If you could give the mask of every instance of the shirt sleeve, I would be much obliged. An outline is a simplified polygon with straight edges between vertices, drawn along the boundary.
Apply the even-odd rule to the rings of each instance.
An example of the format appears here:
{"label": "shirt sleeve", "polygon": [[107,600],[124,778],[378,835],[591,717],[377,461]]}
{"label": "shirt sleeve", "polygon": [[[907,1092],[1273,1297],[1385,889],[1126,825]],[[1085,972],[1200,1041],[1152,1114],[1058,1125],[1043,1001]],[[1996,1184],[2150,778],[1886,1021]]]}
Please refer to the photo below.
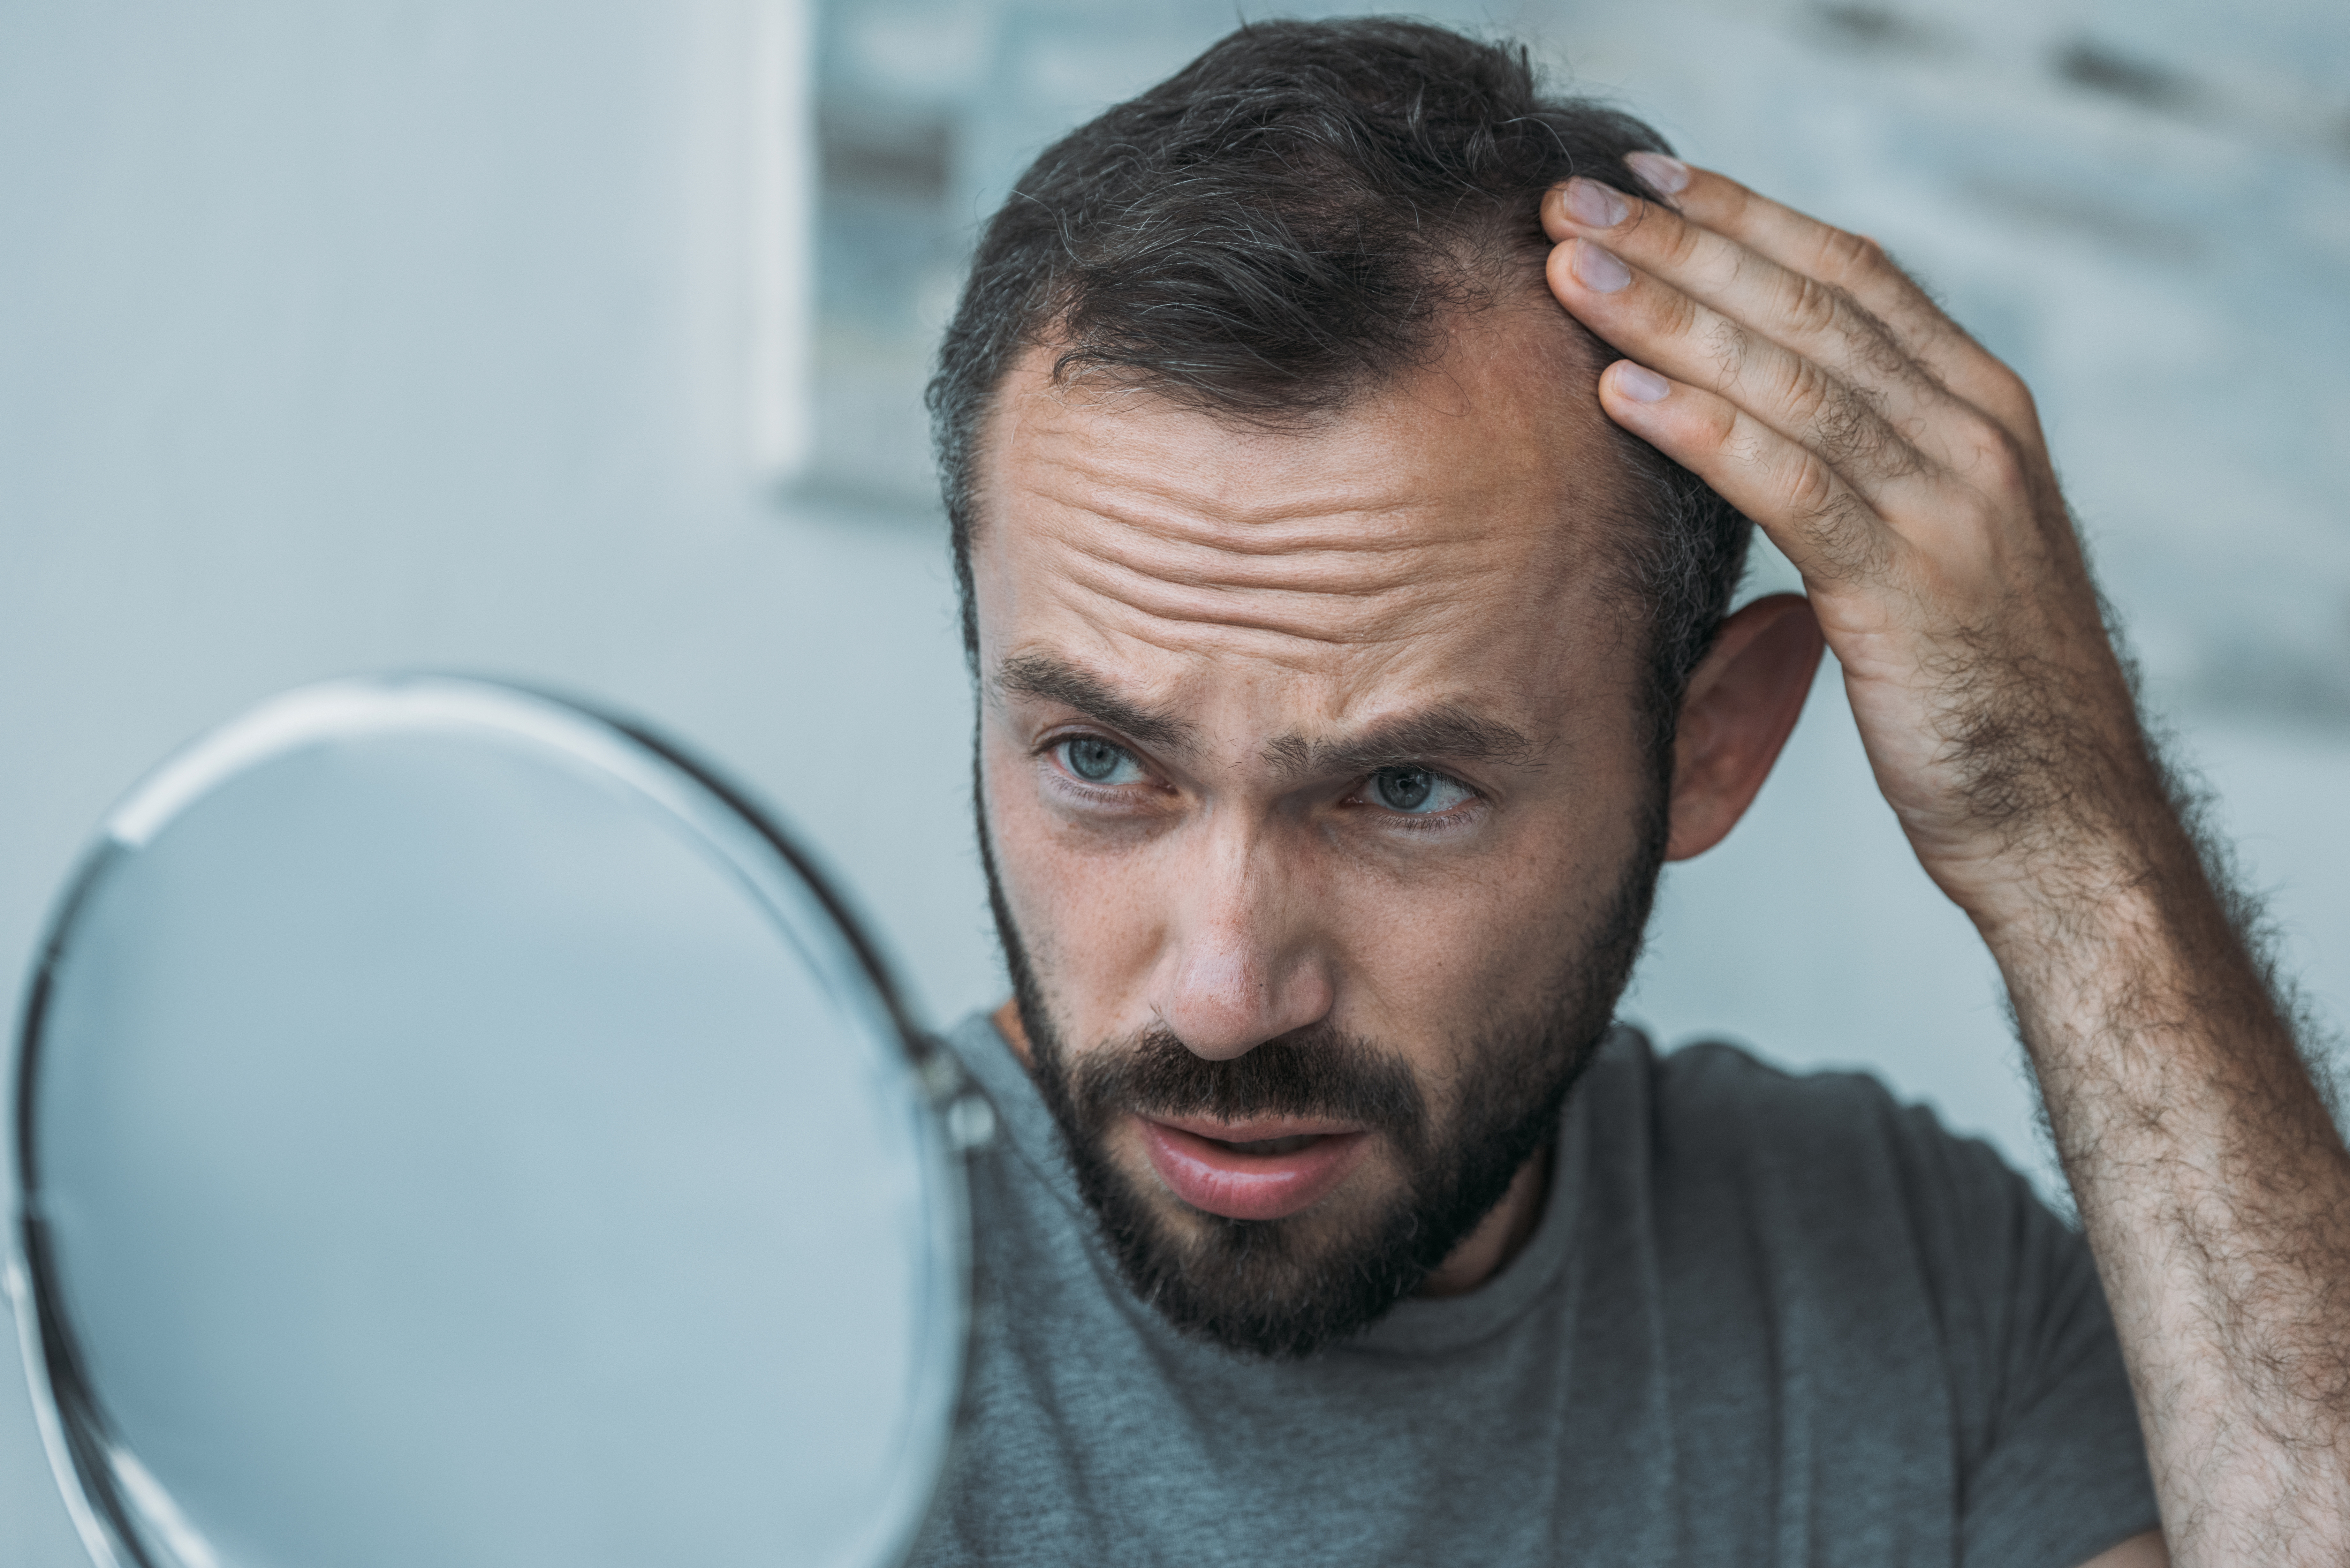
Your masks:
{"label": "shirt sleeve", "polygon": [[1960,1461],[1960,1563],[1968,1568],[2073,1568],[2125,1540],[2158,1526],[2159,1520],[2136,1407],[2103,1288],[2085,1240],[2042,1202],[2026,1181],[1981,1141],[1954,1137],[1924,1108],[1900,1111],[1903,1177],[1925,1266],[1942,1316]]}

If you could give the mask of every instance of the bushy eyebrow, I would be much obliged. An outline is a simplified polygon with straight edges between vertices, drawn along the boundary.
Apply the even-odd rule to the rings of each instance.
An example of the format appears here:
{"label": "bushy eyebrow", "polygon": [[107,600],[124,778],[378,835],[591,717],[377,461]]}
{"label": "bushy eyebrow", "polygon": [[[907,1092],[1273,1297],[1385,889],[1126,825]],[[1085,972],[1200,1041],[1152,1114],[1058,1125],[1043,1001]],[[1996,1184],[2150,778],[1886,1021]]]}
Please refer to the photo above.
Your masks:
{"label": "bushy eyebrow", "polygon": [[1165,713],[1151,711],[1118,693],[1106,681],[1087,670],[1049,654],[1033,652],[1008,657],[998,667],[993,683],[1001,693],[1057,703],[1071,708],[1144,745],[1173,753],[1190,750],[1195,732],[1193,725]]}
{"label": "bushy eyebrow", "polygon": [[1393,716],[1354,734],[1326,738],[1291,733],[1269,743],[1264,755],[1274,767],[1291,777],[1330,776],[1373,773],[1379,768],[1415,763],[1494,763],[1524,767],[1537,761],[1540,748],[1517,729],[1456,703],[1444,703],[1419,712]]}
{"label": "bushy eyebrow", "polygon": [[[1263,754],[1272,767],[1293,779],[1366,774],[1396,765],[1492,763],[1527,767],[1537,762],[1541,748],[1516,728],[1454,701],[1382,720],[1356,733],[1326,737],[1293,732],[1268,742]],[[1149,709],[1118,692],[1104,678],[1050,653],[1032,652],[1007,657],[997,668],[993,684],[1001,694],[1057,703],[1155,750],[1179,755],[1195,748],[1196,726],[1171,714]]]}

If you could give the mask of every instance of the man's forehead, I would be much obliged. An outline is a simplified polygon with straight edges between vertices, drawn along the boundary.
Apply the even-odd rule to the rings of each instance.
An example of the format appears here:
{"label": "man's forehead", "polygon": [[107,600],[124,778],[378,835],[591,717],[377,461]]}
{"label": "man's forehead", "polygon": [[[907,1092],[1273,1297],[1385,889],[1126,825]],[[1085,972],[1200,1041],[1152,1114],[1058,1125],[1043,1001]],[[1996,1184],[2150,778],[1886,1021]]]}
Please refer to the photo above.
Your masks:
{"label": "man's forehead", "polygon": [[1077,483],[1141,515],[1178,510],[1203,524],[1261,528],[1312,518],[1404,519],[1438,531],[1472,519],[1487,530],[1523,523],[1551,535],[1573,524],[1578,504],[1617,491],[1622,460],[1596,397],[1597,364],[1573,322],[1546,299],[1535,306],[1498,306],[1458,316],[1435,358],[1328,410],[1288,419],[1198,407],[1139,384],[1118,384],[1099,374],[1055,379],[1055,346],[1036,346],[1020,358],[998,391],[983,431],[980,497],[983,525],[1006,514],[1016,522],[1024,491]]}
{"label": "man's forehead", "polygon": [[1592,369],[1555,318],[1500,306],[1464,320],[1437,361],[1310,424],[1275,429],[1173,403],[1145,389],[1053,382],[1049,349],[1033,350],[1005,382],[985,437],[972,555],[984,669],[1022,649],[1047,648],[1096,668],[1130,668],[1143,685],[1178,684],[1204,659],[1228,675],[1252,666],[1309,678],[1325,714],[1395,703],[1394,687],[1552,683],[1555,659],[1605,634],[1616,597],[1596,590],[1613,564],[1622,462],[1592,393]]}

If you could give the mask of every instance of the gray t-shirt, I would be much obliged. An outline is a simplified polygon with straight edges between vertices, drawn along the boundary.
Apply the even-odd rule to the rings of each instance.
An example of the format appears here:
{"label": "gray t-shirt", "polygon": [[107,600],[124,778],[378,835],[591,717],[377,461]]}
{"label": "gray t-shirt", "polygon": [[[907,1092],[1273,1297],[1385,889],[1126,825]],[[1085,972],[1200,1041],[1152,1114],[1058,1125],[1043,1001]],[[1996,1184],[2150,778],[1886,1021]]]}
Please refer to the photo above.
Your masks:
{"label": "gray t-shirt", "polygon": [[2068,1568],[2158,1522],[2141,1439],[2106,1303],[2086,1249],[1982,1143],[1957,1138],[1862,1075],[1787,1076],[1723,1045],[1657,1055],[1636,1032],[1617,1030],[1570,1098],[1546,1210],[1527,1247],[1495,1279],[1465,1297],[1407,1302],[1362,1336],[1299,1364],[1252,1361],[1178,1334],[1124,1287],[1064,1164],[1052,1120],[1009,1047],[983,1015],[959,1025],[950,1042],[996,1108],[1003,1131],[971,1162],[976,1316],[962,1432],[914,1561],[919,1565],[1328,1564],[1953,1564]]}

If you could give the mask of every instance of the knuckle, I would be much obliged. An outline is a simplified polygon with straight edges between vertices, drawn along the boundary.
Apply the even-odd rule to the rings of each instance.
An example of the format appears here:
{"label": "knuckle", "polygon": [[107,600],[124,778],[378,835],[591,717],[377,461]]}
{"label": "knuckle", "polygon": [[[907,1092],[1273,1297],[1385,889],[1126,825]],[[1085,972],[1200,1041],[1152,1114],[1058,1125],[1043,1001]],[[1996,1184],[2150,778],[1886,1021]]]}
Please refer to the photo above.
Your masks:
{"label": "knuckle", "polygon": [[1704,242],[1704,235],[1696,225],[1680,219],[1676,215],[1668,222],[1661,253],[1665,262],[1676,269],[1685,268],[1698,259]]}
{"label": "knuckle", "polygon": [[1831,468],[1816,455],[1803,452],[1783,472],[1778,500],[1783,510],[1794,520],[1814,525],[1832,521],[1839,509],[1839,489]]}
{"label": "knuckle", "polygon": [[2019,375],[2002,362],[1993,358],[1986,380],[1986,391],[1991,411],[2007,431],[2035,427],[2038,420],[2036,404],[2028,386]]}
{"label": "knuckle", "polygon": [[1742,451],[1739,419],[1734,406],[1718,400],[1711,408],[1707,422],[1711,429],[1705,444],[1717,453],[1736,460],[1750,460],[1752,455]]}
{"label": "knuckle", "polygon": [[1967,422],[1975,428],[1968,432],[1968,449],[1972,454],[1972,476],[1979,489],[2003,498],[2022,496],[2030,488],[2024,457],[2014,439],[1993,421],[1981,415],[1971,415]]}
{"label": "knuckle", "polygon": [[1807,336],[1821,336],[1829,332],[1839,323],[1847,297],[1842,291],[1799,272],[1789,272],[1783,275],[1778,314],[1797,331]]}
{"label": "knuckle", "polygon": [[1798,423],[1810,427],[1834,418],[1832,406],[1837,389],[1829,376],[1814,363],[1798,355],[1785,355],[1779,371],[1777,393],[1780,401]]}
{"label": "knuckle", "polygon": [[1979,496],[1963,509],[1963,520],[1967,537],[1972,541],[1970,551],[1979,556],[2001,535],[2011,514],[2007,509],[1983,497]]}
{"label": "knuckle", "polygon": [[1890,326],[1864,305],[1847,287],[1791,272],[1782,287],[1781,314],[1797,334],[1822,342],[1836,363],[1847,366],[1877,381],[1915,383],[1931,379],[1931,373],[1911,354]]}
{"label": "knuckle", "polygon": [[1889,267],[1889,260],[1882,246],[1871,238],[1836,229],[1827,229],[1821,241],[1819,257],[1824,275],[1836,281],[1874,276]]}
{"label": "knuckle", "polygon": [[1648,327],[1659,337],[1676,341],[1690,341],[1709,347],[1709,338],[1704,332],[1704,316],[1691,298],[1675,289],[1661,289]]}

